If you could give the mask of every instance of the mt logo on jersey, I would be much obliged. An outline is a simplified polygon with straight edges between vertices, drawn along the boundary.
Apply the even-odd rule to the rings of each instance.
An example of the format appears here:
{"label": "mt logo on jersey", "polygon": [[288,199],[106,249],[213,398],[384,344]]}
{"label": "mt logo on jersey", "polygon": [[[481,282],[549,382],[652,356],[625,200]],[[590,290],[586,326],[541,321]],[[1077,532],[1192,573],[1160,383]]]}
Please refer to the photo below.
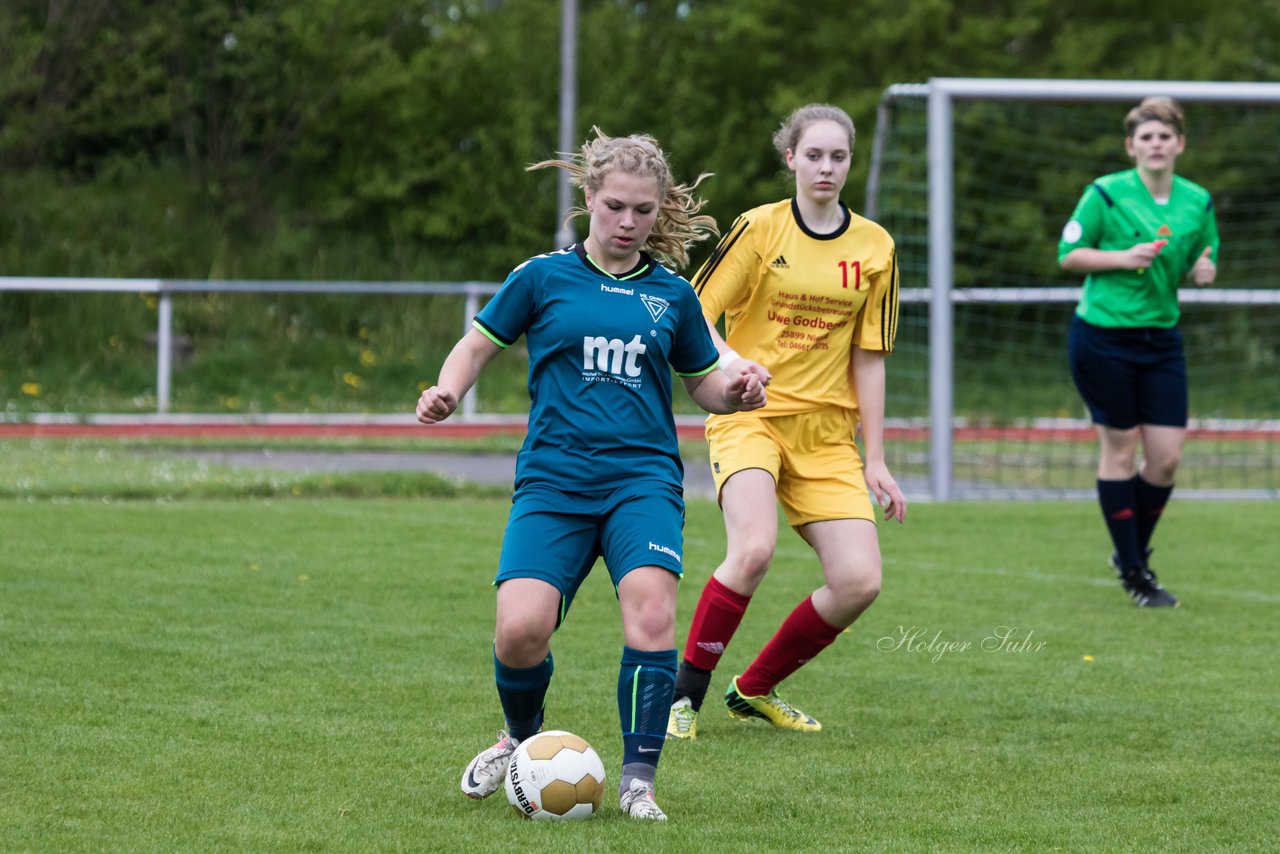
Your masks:
{"label": "mt logo on jersey", "polygon": [[596,371],[618,377],[638,378],[641,373],[639,359],[648,350],[638,333],[628,342],[624,342],[620,339],[608,339],[602,336],[584,336],[583,365],[584,372]]}

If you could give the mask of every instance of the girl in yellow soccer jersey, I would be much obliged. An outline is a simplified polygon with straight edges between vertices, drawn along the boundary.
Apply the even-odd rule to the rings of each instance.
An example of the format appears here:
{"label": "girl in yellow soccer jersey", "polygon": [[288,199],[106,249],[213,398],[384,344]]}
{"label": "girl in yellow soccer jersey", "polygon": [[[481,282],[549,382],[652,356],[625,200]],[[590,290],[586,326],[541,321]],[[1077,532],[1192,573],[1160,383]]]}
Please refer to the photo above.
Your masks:
{"label": "girl in yellow soccer jersey", "polygon": [[[1126,148],[1136,167],[1098,178],[1085,190],[1059,242],[1059,262],[1065,270],[1086,274],[1082,297],[1069,327],[1068,352],[1072,376],[1092,416],[1101,445],[1096,491],[1114,549],[1110,562],[1126,591],[1140,607],[1176,607],[1179,600],[1158,582],[1148,563],[1151,536],[1171,493],[1185,438],[1188,414],[1187,373],[1179,321],[1178,287],[1185,278],[1202,287],[1214,283],[1219,239],[1211,197],[1206,189],[1174,174],[1176,160],[1185,147],[1183,111],[1172,97],[1147,98],[1125,116]],[[1142,466],[1137,465],[1138,444],[1143,446]]]}
{"label": "girl in yellow soccer jersey", "polygon": [[[739,719],[760,718],[781,729],[820,731],[817,720],[778,697],[776,686],[829,645],[870,606],[881,589],[881,560],[872,493],[887,517],[903,522],[907,503],[884,461],[885,355],[892,350],[898,315],[898,276],[894,243],[884,228],[854,213],[839,200],[850,166],[855,132],[848,114],[836,107],[814,103],[794,111],[774,135],[774,143],[795,180],[795,197],[750,210],[739,217],[693,280],[709,324],[724,314],[727,343],[713,330],[722,369],[731,377],[754,373],[769,384],[769,406],[756,412],[709,416],[707,427],[711,463],[726,526],[727,554],[701,592],[685,647],[668,724],[668,737],[696,738],[696,722],[711,678],[771,563],[777,542],[776,503],[781,505],[791,525],[816,552],[825,582],[796,607],[746,670],[729,681],[725,699],[730,716]],[[865,463],[854,441],[860,424],[866,454]]]}

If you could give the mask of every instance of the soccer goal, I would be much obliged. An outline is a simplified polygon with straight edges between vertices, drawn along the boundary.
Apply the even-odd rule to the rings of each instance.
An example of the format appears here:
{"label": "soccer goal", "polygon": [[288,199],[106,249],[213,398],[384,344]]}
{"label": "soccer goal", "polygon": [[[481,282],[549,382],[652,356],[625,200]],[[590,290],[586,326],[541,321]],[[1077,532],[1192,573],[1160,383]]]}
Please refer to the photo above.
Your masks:
{"label": "soccer goal", "polygon": [[1280,244],[1280,84],[943,78],[888,87],[881,100],[867,185],[866,214],[886,227],[897,241],[903,298],[896,352],[889,365],[889,464],[900,480],[936,499],[1088,497],[1092,495],[1097,456],[1095,434],[1070,378],[1066,360],[1066,333],[1082,280],[1057,268],[1058,237],[1086,185],[1102,174],[1131,167],[1123,147],[1123,116],[1145,96],[1177,97],[1186,111],[1187,150],[1178,160],[1178,173],[1211,190],[1221,233],[1219,276],[1213,288],[1184,287],[1181,296],[1190,386],[1191,430],[1179,475],[1179,494],[1207,497],[1280,498],[1280,282],[1274,256]]}

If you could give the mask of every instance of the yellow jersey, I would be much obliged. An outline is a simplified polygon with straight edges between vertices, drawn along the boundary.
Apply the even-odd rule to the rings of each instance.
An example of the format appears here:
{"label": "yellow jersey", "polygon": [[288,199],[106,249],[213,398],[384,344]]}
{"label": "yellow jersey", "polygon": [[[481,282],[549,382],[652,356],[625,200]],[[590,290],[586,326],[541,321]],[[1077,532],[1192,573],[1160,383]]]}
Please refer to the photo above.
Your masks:
{"label": "yellow jersey", "polygon": [[758,413],[763,416],[789,415],[833,405],[849,409],[857,408],[850,371],[852,347],[891,353],[898,321],[898,274],[894,241],[883,227],[842,207],[845,223],[832,234],[817,235],[805,226],[793,199],[753,208],[736,219],[692,281],[707,318],[714,323],[723,313],[727,344],[739,354],[766,367],[772,374],[767,406]]}

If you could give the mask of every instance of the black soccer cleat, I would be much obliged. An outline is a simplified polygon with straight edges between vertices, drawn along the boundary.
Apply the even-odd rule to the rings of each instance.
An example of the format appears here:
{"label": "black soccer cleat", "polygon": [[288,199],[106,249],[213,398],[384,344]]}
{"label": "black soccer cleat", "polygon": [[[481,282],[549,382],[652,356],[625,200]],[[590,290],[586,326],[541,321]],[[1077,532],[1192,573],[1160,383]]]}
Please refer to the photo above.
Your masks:
{"label": "black soccer cleat", "polygon": [[[1117,574],[1125,590],[1139,607],[1176,607],[1180,604],[1178,598],[1164,588],[1158,581],[1155,574],[1146,564],[1135,568],[1120,567],[1117,555],[1113,553],[1108,563]],[[1151,550],[1147,549],[1144,556],[1150,556]]]}

